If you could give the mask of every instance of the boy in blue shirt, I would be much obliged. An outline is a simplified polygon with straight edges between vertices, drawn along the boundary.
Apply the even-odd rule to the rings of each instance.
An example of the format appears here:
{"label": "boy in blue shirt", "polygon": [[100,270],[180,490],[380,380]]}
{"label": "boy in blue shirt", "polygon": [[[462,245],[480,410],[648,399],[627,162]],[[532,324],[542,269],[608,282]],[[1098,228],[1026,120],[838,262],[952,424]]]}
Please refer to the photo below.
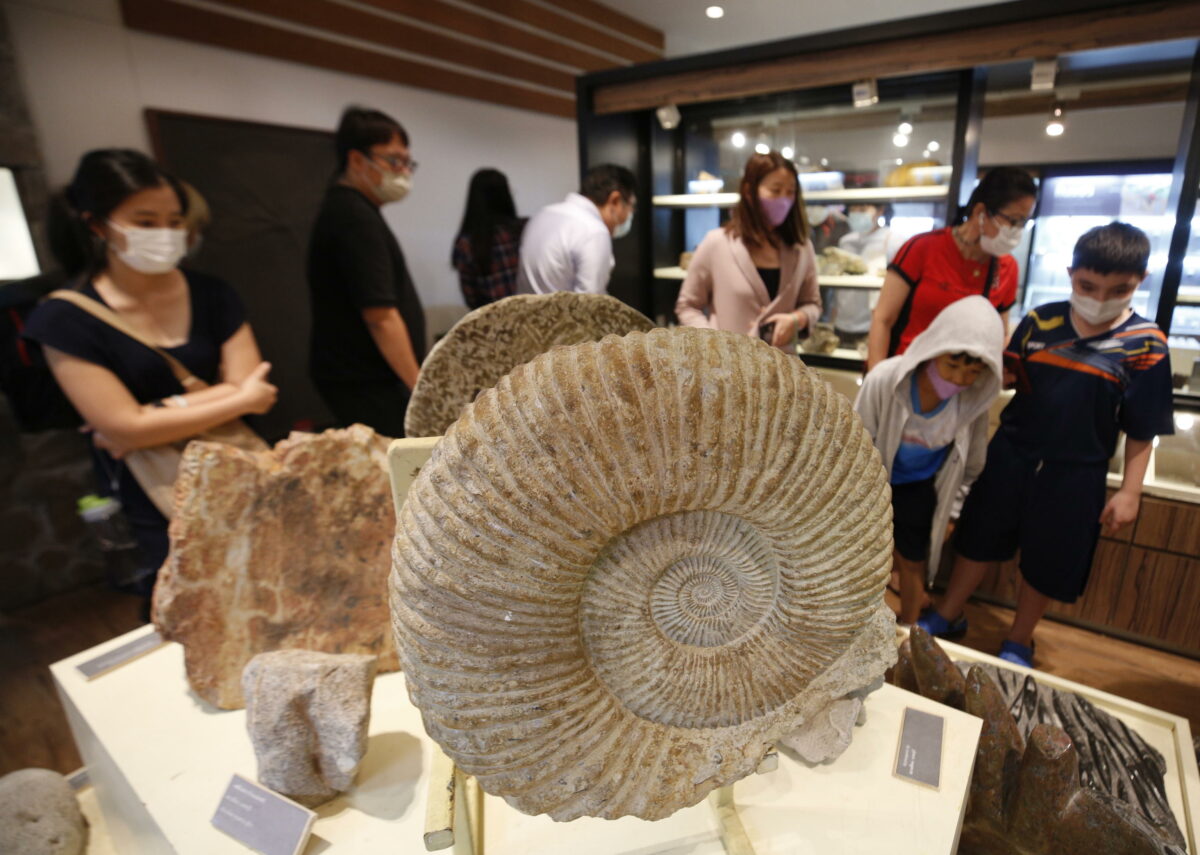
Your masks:
{"label": "boy in blue shirt", "polygon": [[[1072,288],[1070,300],[1038,306],[1019,323],[1005,353],[1005,363],[1016,384],[1016,395],[1002,414],[1000,427],[990,443],[985,468],[964,504],[955,536],[956,561],[944,600],[917,623],[933,635],[952,638],[967,631],[962,609],[992,563],[1008,560],[1020,549],[1022,578],[1014,620],[1000,653],[1001,658],[1030,667],[1033,660],[1033,631],[1051,601],[1074,602],[1085,588],[1101,526],[1111,535],[1137,518],[1143,481],[1155,436],[1173,433],[1172,388],[1166,337],[1155,324],[1131,311],[1131,299],[1146,274],[1150,245],[1143,231],[1116,221],[1086,232],[1075,245],[1070,273]],[[1105,502],[1107,469],[1121,432],[1126,434],[1124,475],[1120,489]]]}

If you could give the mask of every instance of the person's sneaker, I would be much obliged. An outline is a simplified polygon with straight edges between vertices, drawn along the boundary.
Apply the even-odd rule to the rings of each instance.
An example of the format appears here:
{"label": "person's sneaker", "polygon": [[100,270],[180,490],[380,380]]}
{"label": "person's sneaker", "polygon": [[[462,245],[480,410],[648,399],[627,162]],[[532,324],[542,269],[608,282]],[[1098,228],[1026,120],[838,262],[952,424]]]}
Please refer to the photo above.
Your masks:
{"label": "person's sneaker", "polygon": [[1033,668],[1034,648],[1032,641],[1029,647],[1016,642],[1005,640],[998,655],[1000,659],[1029,668]]}
{"label": "person's sneaker", "polygon": [[915,625],[920,627],[931,636],[936,638],[951,639],[960,638],[967,633],[968,625],[967,618],[963,616],[954,621],[950,621],[943,617],[933,608],[923,611]]}

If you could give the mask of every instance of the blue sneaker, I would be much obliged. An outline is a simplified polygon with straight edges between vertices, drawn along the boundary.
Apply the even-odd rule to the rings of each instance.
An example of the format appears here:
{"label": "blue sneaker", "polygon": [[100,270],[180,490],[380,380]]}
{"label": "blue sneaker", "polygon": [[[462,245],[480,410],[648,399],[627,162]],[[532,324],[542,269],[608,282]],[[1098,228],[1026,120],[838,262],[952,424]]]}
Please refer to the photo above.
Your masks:
{"label": "blue sneaker", "polygon": [[954,621],[950,621],[943,617],[935,610],[931,608],[922,613],[915,625],[920,627],[931,636],[936,638],[951,639],[961,638],[967,633],[968,623],[965,615]]}
{"label": "blue sneaker", "polygon": [[1027,646],[1011,641],[1005,640],[998,655],[1000,659],[1029,668],[1033,668],[1034,648],[1033,642]]}

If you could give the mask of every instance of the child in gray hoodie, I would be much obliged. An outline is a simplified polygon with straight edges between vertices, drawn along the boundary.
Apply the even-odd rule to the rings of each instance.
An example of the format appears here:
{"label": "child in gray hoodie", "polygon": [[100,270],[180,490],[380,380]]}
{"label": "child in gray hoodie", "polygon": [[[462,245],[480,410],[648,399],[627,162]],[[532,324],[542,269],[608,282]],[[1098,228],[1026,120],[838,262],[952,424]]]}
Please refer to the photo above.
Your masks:
{"label": "child in gray hoodie", "polygon": [[902,354],[883,360],[866,376],[854,405],[881,456],[891,484],[895,549],[893,559],[900,578],[901,624],[915,623],[923,606],[926,583],[935,576],[949,521],[969,486],[979,474],[986,460],[988,409],[1001,390],[1004,328],[996,309],[982,296],[970,296],[948,305]]}

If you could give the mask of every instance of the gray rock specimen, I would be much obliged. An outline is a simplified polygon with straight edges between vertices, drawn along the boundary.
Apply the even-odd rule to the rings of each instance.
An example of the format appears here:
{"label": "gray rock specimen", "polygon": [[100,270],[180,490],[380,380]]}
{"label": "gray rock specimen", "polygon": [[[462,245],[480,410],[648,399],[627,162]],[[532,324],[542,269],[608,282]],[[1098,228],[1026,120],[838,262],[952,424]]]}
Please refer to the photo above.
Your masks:
{"label": "gray rock specimen", "polygon": [[258,762],[258,780],[266,786],[310,808],[321,804],[350,788],[366,748],[371,696],[376,669],[376,657],[357,654],[332,654],[301,650],[280,650],[256,655],[246,666],[241,683],[247,707],[247,726]]}
{"label": "gray rock specimen", "polygon": [[47,769],[29,768],[13,772],[0,778],[0,852],[18,855],[80,855],[86,850],[87,824],[67,779],[56,772]]}

